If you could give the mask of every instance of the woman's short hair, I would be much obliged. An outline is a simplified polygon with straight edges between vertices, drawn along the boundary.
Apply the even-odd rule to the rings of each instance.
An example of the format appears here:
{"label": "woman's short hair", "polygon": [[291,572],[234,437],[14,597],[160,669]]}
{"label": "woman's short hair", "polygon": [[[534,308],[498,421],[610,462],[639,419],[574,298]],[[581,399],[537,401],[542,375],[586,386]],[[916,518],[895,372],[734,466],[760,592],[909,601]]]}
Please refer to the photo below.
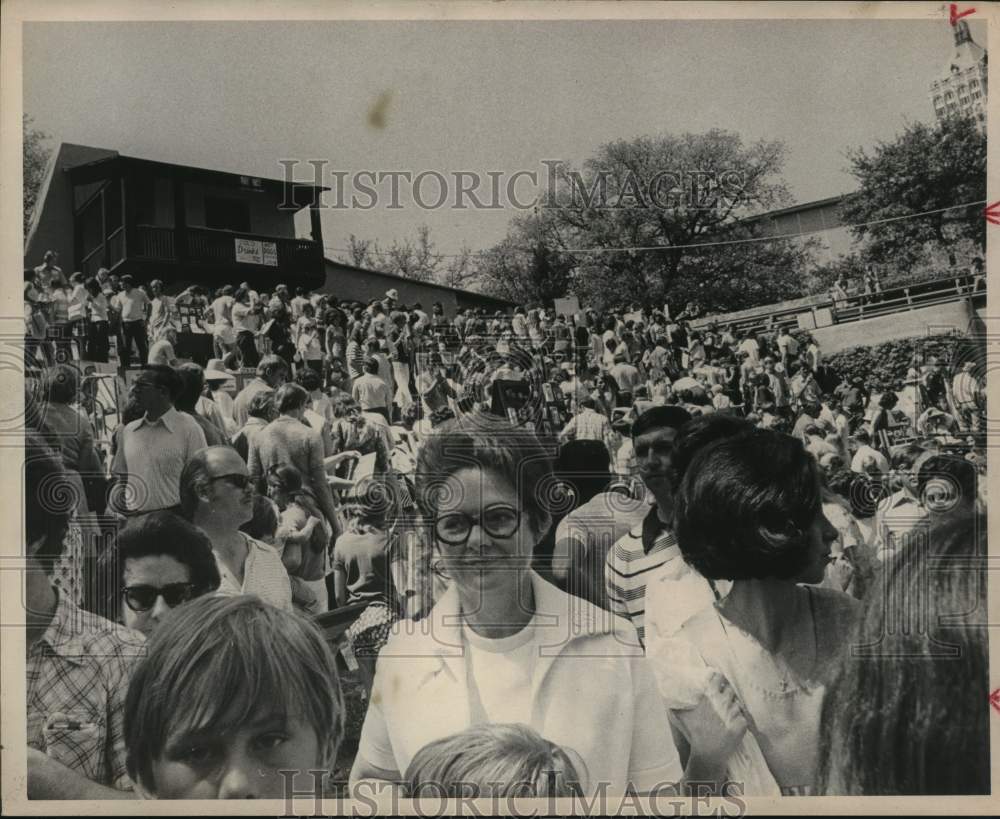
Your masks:
{"label": "woman's short hair", "polygon": [[322,384],[322,378],[320,374],[310,367],[304,367],[299,370],[296,381],[304,389],[310,392],[321,388]]}
{"label": "woman's short hair", "polygon": [[432,797],[555,797],[576,795],[587,785],[580,780],[581,773],[566,751],[524,724],[486,723],[472,726],[459,733],[432,742],[417,751],[406,770],[404,777],[406,798]]}
{"label": "woman's short hair", "polygon": [[204,371],[201,366],[193,362],[185,362],[175,369],[181,385],[179,392],[174,398],[175,407],[182,411],[194,412],[198,400],[201,396],[205,385]]}
{"label": "woman's short hair", "polygon": [[266,476],[268,480],[274,479],[280,486],[282,490],[288,493],[293,494],[302,490],[304,483],[303,477],[300,471],[294,466],[290,464],[274,464],[269,467],[266,472]]}
{"label": "woman's short hair", "polygon": [[[944,519],[931,527],[927,541],[902,551],[885,565],[882,589],[864,600],[863,614],[849,640],[855,646],[870,646],[841,664],[838,675],[828,687],[822,708],[819,775],[820,793],[853,795],[990,794],[990,736],[988,712],[982,705],[989,697],[986,572],[975,565],[985,566],[987,550],[985,517],[970,514],[958,519]],[[956,565],[954,570],[934,570],[948,563]]]}
{"label": "woman's short hair", "polygon": [[271,391],[262,391],[256,393],[252,396],[247,410],[248,416],[269,420],[274,411],[274,393]]}
{"label": "woman's short hair", "polygon": [[201,530],[177,514],[167,511],[158,511],[130,519],[118,533],[114,554],[116,558],[116,581],[109,619],[117,620],[127,561],[154,556],[168,556],[188,568],[191,583],[195,586],[197,596],[216,590],[220,584],[221,580],[210,540]]}
{"label": "woman's short hair", "polygon": [[809,530],[822,505],[817,463],[797,438],[758,428],[751,433],[717,441],[698,452],[688,466],[677,493],[675,515],[677,538],[686,561],[708,579],[792,578],[801,572],[812,558],[808,550]]}
{"label": "woman's short hair", "polygon": [[682,426],[673,444],[671,466],[673,489],[677,491],[691,461],[699,451],[713,442],[739,435],[750,434],[754,429],[754,425],[745,419],[726,414],[710,414],[710,415],[693,418]]}
{"label": "woman's short hair", "polygon": [[334,418],[342,418],[347,416],[349,412],[355,409],[360,409],[358,402],[349,395],[344,395],[335,401],[333,407]]}
{"label": "woman's short hair", "polygon": [[214,734],[246,724],[263,712],[285,720],[294,716],[315,729],[324,765],[333,766],[344,731],[344,706],[335,658],[320,629],[305,617],[275,608],[253,595],[224,596],[208,595],[181,605],[168,614],[147,642],[147,654],[134,671],[125,701],[124,728],[127,773],[153,795],[157,790],[152,763],[163,754],[168,735],[179,729]]}
{"label": "woman's short hair", "polygon": [[274,537],[279,525],[279,514],[276,506],[271,499],[263,495],[255,494],[253,498],[253,507],[252,518],[240,526],[240,530],[251,537],[265,542]]}
{"label": "woman's short hair", "polygon": [[554,482],[550,456],[533,432],[490,414],[476,411],[447,421],[436,427],[425,440],[419,454],[417,472],[425,479],[418,488],[417,500],[423,513],[430,518],[436,517],[440,496],[448,491],[444,483],[448,477],[459,471],[476,467],[496,473],[514,489],[518,497],[520,507],[527,515],[537,533],[545,535],[551,524],[551,514],[544,501],[545,488]]}
{"label": "woman's short hair", "polygon": [[73,365],[62,363],[48,369],[45,373],[43,381],[43,390],[45,397],[48,402],[68,405],[74,401],[79,391],[80,376],[78,368]]}
{"label": "woman's short hair", "polygon": [[278,412],[282,414],[299,410],[306,406],[309,399],[309,395],[303,387],[293,383],[287,383],[276,389],[274,399]]}
{"label": "woman's short hair", "polygon": [[261,358],[257,366],[256,373],[257,377],[266,378],[273,374],[281,372],[288,373],[288,363],[280,355],[270,354]]}

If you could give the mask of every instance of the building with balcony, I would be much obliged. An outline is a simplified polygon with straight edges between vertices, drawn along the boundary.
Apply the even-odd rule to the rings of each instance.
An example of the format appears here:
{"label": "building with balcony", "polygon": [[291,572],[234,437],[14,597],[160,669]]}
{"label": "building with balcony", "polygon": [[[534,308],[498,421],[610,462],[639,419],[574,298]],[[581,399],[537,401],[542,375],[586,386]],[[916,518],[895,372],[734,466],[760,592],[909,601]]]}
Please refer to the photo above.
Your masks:
{"label": "building with balcony", "polygon": [[[312,289],[324,286],[326,276],[319,209],[322,187],[122,156],[117,151],[63,143],[55,152],[42,187],[25,248],[25,267],[39,265],[46,250],[56,250],[64,272],[80,271],[89,277],[103,267],[117,274],[131,273],[138,283],[160,278],[172,293],[194,282],[211,288],[247,281],[256,288],[268,289],[279,283]],[[297,235],[295,214],[309,208],[309,235]]]}
{"label": "building with balcony", "polygon": [[982,131],[986,128],[988,62],[986,49],[974,42],[966,20],[958,20],[954,27],[954,50],[951,57],[942,70],[939,78],[932,82],[929,93],[937,120],[940,121],[948,117],[963,114],[973,117]]}

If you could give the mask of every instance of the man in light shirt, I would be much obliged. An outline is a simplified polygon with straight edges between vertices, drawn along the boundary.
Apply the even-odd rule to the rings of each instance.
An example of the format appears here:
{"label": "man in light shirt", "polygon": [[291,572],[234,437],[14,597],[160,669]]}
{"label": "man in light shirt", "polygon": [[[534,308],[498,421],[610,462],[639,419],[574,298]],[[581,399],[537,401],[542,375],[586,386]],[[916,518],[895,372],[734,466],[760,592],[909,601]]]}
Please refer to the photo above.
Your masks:
{"label": "man in light shirt", "polygon": [[858,429],[854,434],[854,439],[858,447],[851,461],[850,467],[853,472],[868,474],[873,472],[884,475],[890,471],[890,463],[881,452],[872,447],[869,433],[864,429]]}
{"label": "man in light shirt", "polygon": [[134,342],[141,363],[147,361],[149,352],[146,325],[147,315],[150,303],[145,293],[134,285],[132,276],[128,274],[121,277],[122,291],[113,297],[112,302],[120,312],[124,345],[121,354],[123,364],[127,369],[132,364],[132,346]]}
{"label": "man in light shirt", "polygon": [[609,453],[614,453],[617,449],[616,438],[608,418],[596,410],[597,405],[595,399],[589,395],[580,401],[580,412],[567,423],[559,435],[559,440],[563,443],[573,440],[591,440],[603,442]]}
{"label": "man in light shirt", "polygon": [[174,409],[174,402],[181,392],[182,384],[178,374],[170,367],[152,365],[146,367],[133,384],[131,391],[144,413],[143,417],[126,425],[122,430],[121,437],[112,467],[112,473],[127,486],[119,509],[125,514],[136,514],[166,509],[176,512],[180,503],[179,484],[181,472],[194,453],[207,445],[201,426],[191,417]]}
{"label": "man in light shirt", "polygon": [[172,327],[168,326],[165,330],[163,336],[154,342],[150,348],[147,363],[151,365],[176,366],[177,361],[175,351],[175,346],[177,342],[177,331]]}
{"label": "man in light shirt", "polygon": [[892,479],[891,486],[895,491],[888,497],[879,502],[875,516],[874,541],[878,560],[883,563],[902,550],[907,548],[920,537],[927,520],[926,510],[922,507],[918,494],[918,477],[921,464],[929,455],[921,446],[907,445],[893,454],[891,463],[892,469]]}
{"label": "man in light shirt", "polygon": [[352,395],[364,412],[378,413],[389,421],[389,410],[392,405],[392,393],[390,388],[379,375],[379,362],[376,358],[369,356],[364,363],[364,374],[354,382],[352,389]]}

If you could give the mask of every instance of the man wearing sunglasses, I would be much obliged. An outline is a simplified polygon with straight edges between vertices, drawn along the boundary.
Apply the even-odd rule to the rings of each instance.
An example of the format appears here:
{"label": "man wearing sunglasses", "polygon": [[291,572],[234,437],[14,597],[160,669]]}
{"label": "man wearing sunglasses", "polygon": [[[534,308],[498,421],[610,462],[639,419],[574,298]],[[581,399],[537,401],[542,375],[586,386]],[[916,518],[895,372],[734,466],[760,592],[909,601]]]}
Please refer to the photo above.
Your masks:
{"label": "man wearing sunglasses", "polygon": [[130,392],[144,413],[143,417],[129,423],[123,429],[111,472],[127,487],[118,511],[132,515],[167,509],[176,511],[179,503],[178,483],[183,467],[196,452],[206,446],[206,438],[200,426],[192,417],[175,409],[174,402],[181,391],[181,381],[174,368],[149,364],[137,378]]}
{"label": "man wearing sunglasses", "polygon": [[185,467],[180,479],[180,492],[183,515],[205,534],[210,542],[221,580],[218,591],[225,594],[255,594],[276,607],[292,611],[291,582],[277,549],[240,531],[240,527],[253,518],[254,489],[245,463],[232,446],[213,446],[199,451]]}

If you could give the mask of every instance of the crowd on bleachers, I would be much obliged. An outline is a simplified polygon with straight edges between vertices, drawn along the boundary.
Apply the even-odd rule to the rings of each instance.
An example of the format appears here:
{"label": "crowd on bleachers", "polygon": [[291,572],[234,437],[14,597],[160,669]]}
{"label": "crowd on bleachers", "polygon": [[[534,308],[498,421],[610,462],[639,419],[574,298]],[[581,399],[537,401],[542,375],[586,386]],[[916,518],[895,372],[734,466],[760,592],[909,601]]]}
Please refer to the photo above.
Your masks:
{"label": "crowd on bleachers", "polygon": [[[988,712],[950,704],[987,701],[986,641],[974,624],[936,634],[962,646],[961,660],[943,659],[926,633],[891,629],[892,615],[910,610],[914,594],[931,614],[985,612],[985,574],[968,561],[985,556],[985,383],[976,362],[915,361],[893,390],[835,372],[809,331],[741,331],[709,323],[699,330],[664,307],[635,304],[616,312],[561,315],[543,306],[445,313],[441,305],[403,304],[394,289],[365,304],[277,284],[269,293],[244,284],[167,295],[164,282],[141,283],[106,272],[65,277],[50,254],[25,276],[26,490],[29,794],[52,798],[283,796],[281,769],[332,771],[345,738],[345,703],[338,678],[360,679],[366,707],[350,781],[394,783],[405,792],[591,793],[604,782],[615,793],[736,782],[750,795],[837,793],[986,793],[989,787]],[[118,359],[128,398],[115,408],[101,405],[86,367]],[[928,561],[954,557],[973,568],[916,584]],[[192,334],[211,339],[211,356],[202,366],[181,347]],[[890,641],[887,651],[852,654],[850,649]],[[433,623],[429,632],[402,627],[421,618]]]}

